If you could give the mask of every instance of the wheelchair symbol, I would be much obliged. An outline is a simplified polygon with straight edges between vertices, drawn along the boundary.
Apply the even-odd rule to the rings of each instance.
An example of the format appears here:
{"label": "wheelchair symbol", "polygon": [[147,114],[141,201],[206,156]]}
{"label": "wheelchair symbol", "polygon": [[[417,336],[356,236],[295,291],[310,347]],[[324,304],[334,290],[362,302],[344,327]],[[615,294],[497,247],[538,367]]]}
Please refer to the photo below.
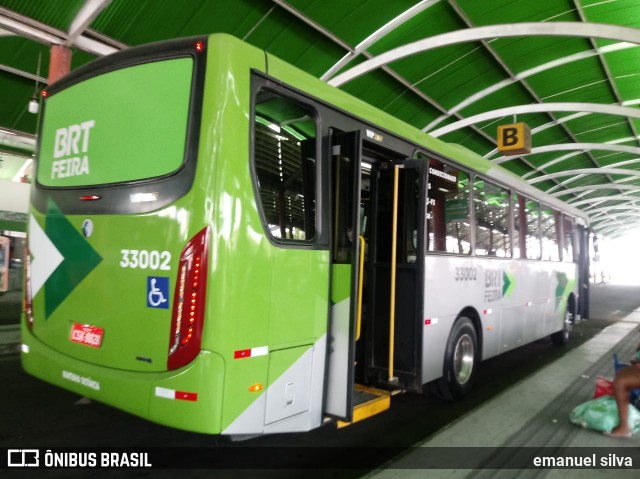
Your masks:
{"label": "wheelchair symbol", "polygon": [[168,286],[169,282],[167,277],[148,277],[147,286],[147,307],[168,309]]}

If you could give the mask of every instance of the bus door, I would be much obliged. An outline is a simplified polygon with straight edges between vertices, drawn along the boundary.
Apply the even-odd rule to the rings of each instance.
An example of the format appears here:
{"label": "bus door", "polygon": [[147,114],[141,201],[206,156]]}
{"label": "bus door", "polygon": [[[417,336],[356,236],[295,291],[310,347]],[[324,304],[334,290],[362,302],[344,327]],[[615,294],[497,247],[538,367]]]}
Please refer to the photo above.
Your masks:
{"label": "bus door", "polygon": [[369,379],[376,384],[416,391],[422,391],[421,376],[422,334],[424,283],[424,242],[426,199],[426,162],[415,160],[381,161],[372,163],[370,178],[370,217],[367,222],[369,248],[368,255],[367,300],[367,366]]}
{"label": "bus door", "polygon": [[[419,327],[422,316],[422,265],[424,258],[422,245],[424,208],[424,187],[422,162],[396,162],[401,156],[390,157],[383,152],[363,156],[363,143],[359,132],[333,134],[332,139],[332,220],[331,224],[332,262],[331,286],[332,306],[328,347],[328,374],[324,413],[347,422],[355,422],[387,409],[390,403],[390,389],[421,389]],[[390,318],[393,314],[398,318],[393,328]],[[395,222],[392,212],[395,197],[396,209]],[[372,145],[367,144],[366,152],[372,151]],[[391,256],[398,258],[392,265]],[[392,230],[396,232],[394,246]],[[392,247],[396,248],[396,254],[392,255]]]}
{"label": "bus door", "polygon": [[353,415],[355,343],[357,331],[357,319],[358,313],[357,300],[360,247],[359,235],[360,231],[359,217],[360,191],[361,136],[358,132],[336,133],[332,134],[331,157],[332,183],[331,194],[332,213],[331,226],[331,307],[328,346],[327,375],[325,402],[325,413],[331,416],[351,423]]}

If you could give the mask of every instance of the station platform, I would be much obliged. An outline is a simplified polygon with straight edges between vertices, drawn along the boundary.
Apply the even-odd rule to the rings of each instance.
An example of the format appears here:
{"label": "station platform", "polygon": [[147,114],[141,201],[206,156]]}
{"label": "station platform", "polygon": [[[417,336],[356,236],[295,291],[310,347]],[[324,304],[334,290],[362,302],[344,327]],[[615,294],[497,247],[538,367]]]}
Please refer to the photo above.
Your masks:
{"label": "station platform", "polygon": [[[595,336],[577,348],[448,425],[426,440],[415,445],[402,457],[387,466],[387,470],[380,470],[368,476],[378,479],[396,477],[401,469],[403,479],[431,477],[446,478],[573,478],[588,479],[597,477],[636,478],[640,476],[640,432],[628,439],[612,438],[593,430],[585,429],[571,423],[568,418],[574,407],[593,398],[596,377],[600,375],[612,379],[614,375],[613,353],[617,353],[621,361],[628,363],[640,343],[640,309],[630,310],[604,308],[598,311],[598,305],[594,305],[592,318],[607,315],[613,322]],[[607,467],[572,469],[555,468],[539,469],[516,469],[523,464],[515,457],[521,452],[527,457],[561,451],[568,456],[597,454],[598,464],[603,456],[627,457],[623,448],[630,448],[629,455],[633,457],[633,470]],[[625,289],[614,286],[600,285],[597,291],[609,301],[615,301],[615,295],[624,295]],[[460,468],[435,471],[439,464],[457,463],[448,455],[457,455]],[[488,467],[481,470],[469,470],[468,465],[479,463],[464,455],[478,456],[478,461]],[[640,302],[640,297],[620,298],[632,304]]]}

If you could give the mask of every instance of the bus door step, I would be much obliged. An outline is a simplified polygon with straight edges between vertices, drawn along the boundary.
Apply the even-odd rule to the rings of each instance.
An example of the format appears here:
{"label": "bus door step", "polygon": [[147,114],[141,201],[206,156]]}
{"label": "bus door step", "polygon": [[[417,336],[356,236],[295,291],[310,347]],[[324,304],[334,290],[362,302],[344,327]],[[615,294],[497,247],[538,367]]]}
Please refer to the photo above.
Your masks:
{"label": "bus door step", "polygon": [[392,392],[373,388],[357,384],[354,387],[353,399],[354,403],[352,422],[338,421],[338,428],[345,427],[380,413],[390,408],[390,400]]}

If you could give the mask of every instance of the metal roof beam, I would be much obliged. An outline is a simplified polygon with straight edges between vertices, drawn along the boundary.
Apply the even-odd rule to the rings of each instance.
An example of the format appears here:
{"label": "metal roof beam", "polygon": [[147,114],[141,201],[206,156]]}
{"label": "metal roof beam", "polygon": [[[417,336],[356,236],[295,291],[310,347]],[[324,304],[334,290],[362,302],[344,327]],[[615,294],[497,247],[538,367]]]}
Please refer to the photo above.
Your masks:
{"label": "metal roof beam", "polygon": [[353,48],[349,49],[348,53],[340,60],[335,64],[324,74],[319,78],[325,82],[330,79],[336,73],[355,58],[365,51],[368,47],[374,44],[389,33],[427,9],[441,1],[439,0],[423,0],[405,11],[378,29]]}
{"label": "metal roof beam", "polygon": [[621,237],[624,236],[633,230],[637,230],[638,228],[638,224],[634,223],[633,224],[626,227],[622,227],[618,229],[614,229],[612,232],[608,232],[602,235],[613,240]]}
{"label": "metal roof beam", "polygon": [[547,113],[551,111],[558,112],[582,112],[599,113],[611,115],[625,116],[640,119],[640,109],[618,105],[613,105],[593,103],[568,102],[566,103],[546,103],[523,105],[519,105],[492,110],[463,119],[428,133],[432,136],[439,137],[446,134],[477,123],[512,115],[535,113]]}
{"label": "metal roof beam", "polygon": [[[353,48],[337,36],[306,16],[283,0],[271,0],[275,3],[308,25],[346,50],[350,52]],[[443,113],[447,110],[435,100],[387,66],[382,66],[381,70],[405,87],[409,91],[419,97],[438,111]],[[490,143],[495,144],[496,139],[481,129],[472,126],[471,128],[478,134],[483,137]],[[369,53],[363,50],[362,54],[370,59],[374,57]]]}
{"label": "metal roof beam", "polygon": [[[491,56],[494,60],[506,73],[509,77],[515,81],[515,75],[498,54],[485,39],[481,41],[484,48]],[[454,0],[448,0],[449,4],[467,26],[469,28],[474,28],[476,27]],[[533,100],[538,103],[542,103],[542,99],[537,94],[531,86],[524,79],[520,79],[520,84],[523,89],[526,90]],[[577,144],[578,140],[570,129],[564,125],[560,125],[566,135]],[[586,153],[594,167],[600,167],[590,152],[586,152]],[[552,112],[547,112],[553,122],[557,123],[558,120]],[[532,172],[540,169],[531,164]],[[525,161],[523,157],[519,156],[521,161]]]}
{"label": "metal roof beam", "polygon": [[603,219],[600,221],[592,222],[590,223],[594,229],[606,228],[615,225],[624,225],[628,224],[630,220],[640,220],[640,213],[630,213],[630,214],[608,219]]}
{"label": "metal roof beam", "polygon": [[609,214],[613,210],[619,210],[628,211],[630,207],[638,207],[638,202],[640,202],[640,198],[636,199],[638,200],[631,201],[627,203],[623,204],[612,205],[608,206],[591,209],[589,211],[589,218],[597,218],[601,216],[605,216]]}
{"label": "metal roof beam", "polygon": [[577,193],[580,192],[585,192],[590,193],[597,190],[607,189],[616,190],[616,189],[621,190],[637,191],[640,192],[640,185],[636,185],[610,184],[608,183],[606,184],[588,185],[576,187],[561,191],[552,193],[551,196],[560,197],[564,195]]}
{"label": "metal roof beam", "polygon": [[17,148],[28,151],[34,152],[36,145],[36,136],[22,132],[6,128],[0,128],[0,145],[2,145]]}
{"label": "metal roof beam", "polygon": [[[594,50],[589,50],[584,52],[562,57],[519,73],[514,74],[513,78],[506,79],[492,85],[468,97],[450,109],[446,114],[439,117],[434,120],[422,130],[429,131],[455,113],[473,104],[489,95],[498,91],[510,85],[542,72],[600,54]],[[619,42],[614,44],[606,46],[600,49],[600,53],[607,53],[640,46],[626,42]]]}
{"label": "metal roof beam", "polygon": [[[502,25],[472,28],[434,36],[393,49],[358,65],[332,79],[329,83],[334,86],[339,86],[361,75],[378,67],[413,54],[448,45],[472,41],[528,35],[538,36],[549,35],[608,38],[636,44],[640,43],[640,33],[636,30],[626,27],[586,23],[549,22],[551,23],[527,23]],[[476,121],[461,120],[453,124],[460,128],[473,125]],[[438,130],[439,134],[431,132],[434,137],[458,129],[450,126]],[[558,107],[558,110],[538,110],[547,113],[553,111],[584,111],[583,107],[569,110]],[[605,105],[593,105],[585,111],[597,111]],[[637,110],[629,109],[629,113],[637,114]],[[526,111],[533,109],[530,105]]]}
{"label": "metal roof beam", "polygon": [[68,38],[66,42],[66,46],[72,46],[93,21],[113,0],[86,0],[84,4],[70,25],[68,32]]}
{"label": "metal roof beam", "polygon": [[12,67],[7,65],[0,64],[0,70],[8,73],[42,83],[46,85],[49,82],[46,78],[21,70]]}
{"label": "metal roof beam", "polygon": [[[599,186],[606,187],[611,189],[624,190],[630,189],[635,185],[625,185],[624,183],[635,180],[634,176],[609,182],[608,184],[594,185],[588,185],[560,191],[555,191],[560,187],[564,186],[569,182],[563,182],[553,187],[546,192],[553,196],[562,196],[570,191],[573,192],[580,190],[585,190],[589,188],[600,189],[594,187]],[[609,165],[606,167],[613,168],[633,164],[640,163],[640,159],[636,159],[628,160]],[[576,179],[586,176],[584,175],[576,175]],[[576,195],[579,197],[585,195],[580,193]],[[523,176],[523,178],[530,176],[529,174]],[[589,194],[588,190],[586,194]]]}
{"label": "metal roof beam", "polygon": [[0,7],[0,27],[17,35],[26,37],[41,43],[50,44],[62,44],[62,39],[67,36],[65,33],[27,17],[18,14],[10,10]]}
{"label": "metal roof beam", "polygon": [[[17,14],[7,9],[0,7],[0,28],[8,30],[18,35],[26,37],[38,42],[50,45],[65,45],[69,38],[67,33],[36,21],[28,17]],[[77,48],[99,56],[104,56],[115,52],[122,48],[109,44],[114,42],[107,42],[92,33],[92,37],[83,34],[78,37],[73,44]]]}
{"label": "metal roof beam", "polygon": [[605,196],[590,198],[574,202],[568,203],[575,207],[580,206],[587,205],[591,203],[596,203],[591,207],[581,208],[586,212],[584,213],[589,213],[590,209],[600,204],[609,201],[628,201],[636,199],[638,197],[633,197],[622,194],[620,195],[615,195]]}
{"label": "metal roof beam", "polygon": [[569,170],[543,175],[539,177],[527,180],[527,183],[534,184],[553,179],[565,176],[568,176],[576,174],[610,174],[632,176],[640,177],[640,170],[635,170],[616,168],[611,168],[603,167],[601,168],[586,168]]}
{"label": "metal roof beam", "polygon": [[[600,208],[596,208],[589,211],[589,218],[593,220],[603,217],[607,217],[613,214],[614,216],[618,213],[612,213],[612,211],[617,210],[625,211],[629,212],[631,207],[635,211],[640,211],[640,209],[637,202],[632,202],[630,203],[626,203],[622,205],[617,205],[607,206]],[[594,211],[598,211],[598,213],[592,214]]]}
{"label": "metal roof beam", "polygon": [[[589,40],[595,51],[599,53],[597,56],[611,90],[618,103],[622,103],[622,99],[615,82],[612,76],[608,65],[603,55],[599,51],[598,43],[591,37]],[[580,17],[581,21],[586,22],[587,18],[585,14],[582,6],[579,1],[573,0],[574,5]],[[628,125],[634,136],[637,136],[637,131],[634,122],[630,119],[628,119]]]}
{"label": "metal roof beam", "polygon": [[[520,157],[524,157],[532,155],[557,151],[564,151],[581,150],[570,156],[574,156],[588,150],[601,150],[635,154],[640,155],[640,147],[629,146],[607,143],[566,143],[564,144],[554,144],[537,147],[532,148],[530,153],[518,155]],[[490,160],[498,165],[518,158],[513,156],[504,156]],[[542,169],[548,166],[558,163],[559,158],[538,167]]]}
{"label": "metal roof beam", "polygon": [[636,44],[640,43],[640,31],[634,28],[612,25],[592,23],[564,22],[526,22],[485,26],[440,34],[400,46],[372,58],[334,77],[329,83],[334,86],[340,86],[362,75],[389,63],[419,53],[433,49],[456,44],[489,39],[528,36],[571,36],[587,38],[595,37],[617,41],[623,41]]}

